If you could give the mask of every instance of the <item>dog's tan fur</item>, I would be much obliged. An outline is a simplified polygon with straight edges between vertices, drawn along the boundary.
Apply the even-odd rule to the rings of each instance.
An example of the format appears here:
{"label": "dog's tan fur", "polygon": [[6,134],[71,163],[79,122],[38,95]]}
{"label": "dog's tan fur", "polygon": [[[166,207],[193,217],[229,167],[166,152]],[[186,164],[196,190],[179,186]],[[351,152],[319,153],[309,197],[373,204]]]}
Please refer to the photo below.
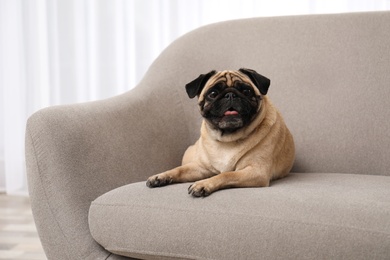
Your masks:
{"label": "dog's tan fur", "polygon": [[[189,189],[189,193],[195,196],[206,196],[217,190],[234,187],[268,187],[271,180],[281,178],[287,175],[292,168],[295,152],[293,139],[280,113],[272,104],[267,96],[262,96],[262,100],[259,105],[257,114],[249,125],[233,133],[225,134],[213,128],[205,119],[202,123],[200,138],[196,143],[188,148],[183,157],[181,166],[153,176],[148,179],[149,183],[157,180],[164,184],[187,182],[195,182]],[[198,102],[202,103],[204,93],[217,82],[221,80],[226,81],[228,86],[233,86],[234,80],[241,80],[253,86],[252,81],[245,75],[237,71],[222,71],[210,78],[199,96]],[[256,94],[260,95],[259,89],[252,87]]]}

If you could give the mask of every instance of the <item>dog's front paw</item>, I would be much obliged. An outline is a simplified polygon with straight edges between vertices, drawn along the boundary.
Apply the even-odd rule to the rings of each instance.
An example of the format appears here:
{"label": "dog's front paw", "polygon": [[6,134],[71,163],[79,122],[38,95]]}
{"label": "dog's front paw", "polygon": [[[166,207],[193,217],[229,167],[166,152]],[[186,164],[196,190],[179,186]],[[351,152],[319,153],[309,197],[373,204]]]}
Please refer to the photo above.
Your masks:
{"label": "dog's front paw", "polygon": [[206,180],[202,181],[200,181],[196,182],[189,187],[188,190],[188,194],[189,194],[195,197],[204,197],[208,196],[214,191],[212,187],[208,181]]}
{"label": "dog's front paw", "polygon": [[147,179],[146,184],[149,188],[158,187],[164,186],[172,183],[173,179],[167,176],[163,176],[162,174],[158,174],[153,176],[152,176]]}

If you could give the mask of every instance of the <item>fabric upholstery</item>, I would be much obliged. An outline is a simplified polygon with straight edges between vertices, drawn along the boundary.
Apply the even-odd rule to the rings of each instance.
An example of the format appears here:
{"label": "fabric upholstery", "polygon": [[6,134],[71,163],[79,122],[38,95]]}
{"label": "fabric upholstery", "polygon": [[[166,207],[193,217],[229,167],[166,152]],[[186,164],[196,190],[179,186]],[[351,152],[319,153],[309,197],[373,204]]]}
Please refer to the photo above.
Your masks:
{"label": "fabric upholstery", "polygon": [[[387,133],[390,128],[390,87],[390,31],[388,27],[390,20],[390,12],[366,13],[259,18],[225,22],[201,28],[181,38],[163,53],[151,69],[153,73],[161,69],[160,62],[175,59],[175,63],[171,63],[160,73],[168,73],[167,77],[176,78],[180,88],[200,74],[211,70],[236,69],[243,67],[252,68],[271,79],[268,95],[281,112],[294,136],[298,152],[294,172],[330,172],[390,175],[389,169],[390,165],[390,137]],[[196,140],[199,135],[198,128],[194,127],[191,139]],[[194,107],[195,102],[189,103],[184,95],[185,107]]]}
{"label": "fabric upholstery", "polygon": [[[179,128],[175,131],[170,130],[170,122],[177,118],[171,113],[167,113],[156,119],[145,117],[137,119],[138,115],[157,113],[159,106],[150,107],[147,100],[141,101],[135,91],[131,96],[127,94],[108,100],[78,105],[61,106],[45,109],[35,114],[29,119],[26,140],[27,167],[30,193],[35,220],[47,255],[51,259],[99,259],[101,253],[104,260],[107,254],[90,236],[87,220],[88,209],[91,201],[100,195],[114,188],[131,182],[144,180],[147,175],[158,172],[180,163],[180,157],[187,145],[184,131]],[[160,140],[155,140],[159,129],[166,129],[160,132],[165,137]],[[154,140],[152,146],[145,145],[145,141]],[[156,106],[165,99],[162,95],[162,100],[153,102]],[[165,140],[170,140],[171,144],[166,144]]]}
{"label": "fabric upholstery", "polygon": [[295,139],[297,154],[293,171],[304,173],[344,173],[370,175],[375,179],[380,175],[389,175],[390,159],[390,119],[390,72],[390,12],[364,13],[282,17],[258,18],[224,22],[204,27],[187,34],[170,45],[154,62],[141,82],[135,89],[110,99],[81,104],[50,107],[39,111],[30,117],[27,123],[26,140],[26,159],[29,189],[34,216],[43,246],[49,259],[117,259],[92,239],[88,225],[88,211],[92,201],[101,195],[123,185],[143,181],[149,176],[177,166],[185,149],[199,137],[200,117],[195,100],[189,100],[183,86],[200,74],[212,70],[251,68],[271,79],[269,95],[274,104],[280,109]]}
{"label": "fabric upholstery", "polygon": [[91,232],[94,238],[108,250],[118,254],[146,259],[318,259],[388,259],[390,255],[390,177],[343,174],[319,174],[293,174],[286,178],[277,181],[269,188],[232,189],[219,191],[204,199],[194,198],[187,194],[188,184],[179,184],[161,188],[151,189],[147,188],[144,182],[127,185],[106,193],[93,202],[90,210],[89,221]]}

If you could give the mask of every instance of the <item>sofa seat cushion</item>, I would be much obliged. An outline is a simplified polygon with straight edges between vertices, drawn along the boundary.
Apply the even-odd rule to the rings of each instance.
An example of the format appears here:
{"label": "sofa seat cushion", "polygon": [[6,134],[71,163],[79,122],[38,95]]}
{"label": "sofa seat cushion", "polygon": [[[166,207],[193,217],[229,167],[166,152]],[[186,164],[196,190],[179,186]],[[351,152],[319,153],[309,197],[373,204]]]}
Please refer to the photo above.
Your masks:
{"label": "sofa seat cushion", "polygon": [[145,259],[376,259],[390,259],[390,177],[381,176],[344,174],[296,173],[275,182],[268,188],[249,188],[224,190],[216,192],[205,198],[194,198],[187,194],[188,183],[152,189],[146,187],[144,182],[132,184],[115,189],[97,198],[91,205],[89,213],[90,231],[95,240],[111,253]]}

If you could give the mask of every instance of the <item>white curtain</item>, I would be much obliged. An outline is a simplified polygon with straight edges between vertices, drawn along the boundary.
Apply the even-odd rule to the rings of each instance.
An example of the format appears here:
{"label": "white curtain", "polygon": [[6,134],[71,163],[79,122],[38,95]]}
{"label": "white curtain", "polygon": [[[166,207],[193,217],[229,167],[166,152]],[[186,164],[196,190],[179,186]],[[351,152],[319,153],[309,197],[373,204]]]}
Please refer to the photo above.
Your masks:
{"label": "white curtain", "polygon": [[0,192],[27,194],[24,154],[24,139],[26,118],[34,112],[41,108],[54,105],[89,101],[110,97],[129,90],[137,84],[151,63],[166,46],[179,36],[202,25],[225,20],[259,16],[268,16],[365,11],[390,10],[390,0],[261,0],[0,0]]}

